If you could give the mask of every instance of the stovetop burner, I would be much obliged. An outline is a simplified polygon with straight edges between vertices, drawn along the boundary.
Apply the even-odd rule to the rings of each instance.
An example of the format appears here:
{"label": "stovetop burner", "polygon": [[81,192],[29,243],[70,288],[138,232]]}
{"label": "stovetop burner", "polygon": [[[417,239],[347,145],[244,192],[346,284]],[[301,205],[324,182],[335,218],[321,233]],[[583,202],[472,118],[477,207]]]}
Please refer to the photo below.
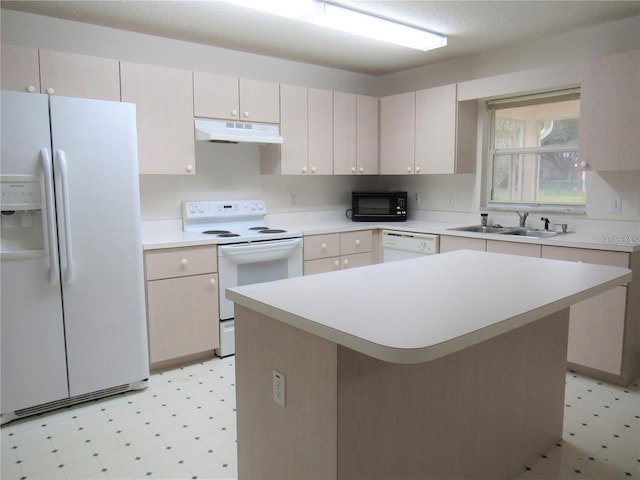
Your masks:
{"label": "stovetop burner", "polygon": [[268,230],[268,227],[264,226],[256,226],[254,227],[250,227],[249,230]]}
{"label": "stovetop burner", "polygon": [[230,237],[238,237],[242,235],[235,233],[228,232],[226,233],[222,233],[216,236],[219,237],[225,238]]}
{"label": "stovetop burner", "polygon": [[217,235],[232,233],[228,230],[206,230],[200,233],[206,234]]}
{"label": "stovetop burner", "polygon": [[286,230],[278,229],[272,229],[267,228],[259,230],[259,233],[263,234],[274,233],[286,233]]}

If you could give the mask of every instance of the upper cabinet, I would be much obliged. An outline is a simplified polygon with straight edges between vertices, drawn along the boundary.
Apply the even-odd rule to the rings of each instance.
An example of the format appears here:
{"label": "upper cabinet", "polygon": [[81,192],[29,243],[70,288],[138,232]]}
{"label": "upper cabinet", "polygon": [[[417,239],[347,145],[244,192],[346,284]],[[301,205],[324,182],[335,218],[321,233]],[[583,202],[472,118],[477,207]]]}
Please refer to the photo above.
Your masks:
{"label": "upper cabinet", "polygon": [[194,106],[194,112],[196,117],[203,117],[266,123],[280,123],[280,101],[279,84],[275,83],[200,72],[193,72]]}
{"label": "upper cabinet", "polygon": [[581,106],[579,140],[579,152],[580,160],[586,163],[588,169],[597,171],[618,170],[640,170],[640,136],[637,131],[640,120],[640,50],[599,57],[585,62],[585,70],[581,90]]}
{"label": "upper cabinet", "polygon": [[370,175],[378,173],[378,98],[341,92],[333,92],[333,131],[334,173],[346,175],[355,174],[365,174]]}
{"label": "upper cabinet", "polygon": [[120,101],[120,87],[119,64],[117,60],[25,47],[6,45],[2,45],[2,88],[6,90],[13,90],[45,93],[51,95],[55,95],[115,101]]}
{"label": "upper cabinet", "polygon": [[261,173],[268,174],[298,175],[315,174],[333,174],[332,135],[332,92],[329,91],[289,85],[280,85],[280,129],[284,142],[280,145],[267,145],[261,146]]}
{"label": "upper cabinet", "polygon": [[380,98],[380,174],[415,174],[415,133],[416,117],[415,112],[416,104],[415,100],[416,96],[415,91]]}
{"label": "upper cabinet", "polygon": [[26,47],[2,44],[1,49],[1,85],[3,90],[7,90],[38,93],[40,92],[39,56],[37,48]]}
{"label": "upper cabinet", "polygon": [[382,174],[430,174],[471,173],[475,171],[477,105],[475,101],[457,102],[457,87],[453,84],[385,97],[380,100],[381,139],[380,170]]}
{"label": "upper cabinet", "polygon": [[122,101],[136,104],[137,114],[139,169],[139,174],[195,174],[195,152],[193,106],[193,83],[191,71],[127,62],[121,62]]}

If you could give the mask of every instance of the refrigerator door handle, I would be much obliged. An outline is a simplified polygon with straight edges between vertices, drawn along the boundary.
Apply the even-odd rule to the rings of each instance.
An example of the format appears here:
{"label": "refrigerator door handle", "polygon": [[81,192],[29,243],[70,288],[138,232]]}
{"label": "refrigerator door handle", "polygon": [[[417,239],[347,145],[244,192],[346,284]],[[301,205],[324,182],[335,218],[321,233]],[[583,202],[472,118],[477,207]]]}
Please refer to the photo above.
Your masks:
{"label": "refrigerator door handle", "polygon": [[59,279],[59,264],[57,238],[55,228],[55,219],[54,196],[52,164],[49,152],[45,147],[40,150],[40,159],[43,171],[46,209],[46,231],[49,254],[49,265],[48,280],[50,284],[54,285],[58,283]]}
{"label": "refrigerator door handle", "polygon": [[61,187],[62,209],[64,240],[66,263],[63,273],[64,280],[67,285],[71,285],[74,280],[74,270],[73,257],[72,240],[70,220],[70,208],[69,193],[68,176],[66,156],[63,150],[57,150],[55,157],[55,167],[60,173]]}

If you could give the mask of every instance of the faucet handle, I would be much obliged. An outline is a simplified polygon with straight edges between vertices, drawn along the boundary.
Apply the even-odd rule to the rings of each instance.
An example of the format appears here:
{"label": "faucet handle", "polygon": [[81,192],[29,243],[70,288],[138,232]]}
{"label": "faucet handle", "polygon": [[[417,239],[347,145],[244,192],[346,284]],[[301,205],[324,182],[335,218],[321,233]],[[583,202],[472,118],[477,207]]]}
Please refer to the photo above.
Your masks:
{"label": "faucet handle", "polygon": [[568,224],[564,223],[560,224],[553,224],[554,227],[560,227],[560,228],[563,233],[567,233],[568,231]]}
{"label": "faucet handle", "polygon": [[541,221],[545,222],[544,223],[544,230],[547,231],[549,230],[549,226],[550,222],[549,218],[545,217],[541,217]]}

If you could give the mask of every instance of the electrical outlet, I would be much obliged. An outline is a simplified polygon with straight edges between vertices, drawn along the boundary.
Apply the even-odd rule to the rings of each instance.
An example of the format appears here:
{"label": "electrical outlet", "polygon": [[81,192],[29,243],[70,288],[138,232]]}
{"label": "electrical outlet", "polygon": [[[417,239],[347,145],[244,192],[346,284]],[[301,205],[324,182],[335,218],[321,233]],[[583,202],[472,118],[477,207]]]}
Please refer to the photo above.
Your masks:
{"label": "electrical outlet", "polygon": [[613,213],[621,213],[621,204],[622,200],[621,196],[615,196],[611,198],[610,212]]}
{"label": "electrical outlet", "polygon": [[290,205],[295,205],[295,200],[296,194],[294,193],[290,193],[289,196]]}
{"label": "electrical outlet", "polygon": [[454,207],[455,205],[455,194],[449,194],[448,197],[448,207]]}
{"label": "electrical outlet", "polygon": [[420,193],[415,193],[415,200],[417,205],[420,205],[421,203],[421,197]]}
{"label": "electrical outlet", "polygon": [[282,407],[285,407],[285,376],[283,373],[273,370],[273,401]]}

